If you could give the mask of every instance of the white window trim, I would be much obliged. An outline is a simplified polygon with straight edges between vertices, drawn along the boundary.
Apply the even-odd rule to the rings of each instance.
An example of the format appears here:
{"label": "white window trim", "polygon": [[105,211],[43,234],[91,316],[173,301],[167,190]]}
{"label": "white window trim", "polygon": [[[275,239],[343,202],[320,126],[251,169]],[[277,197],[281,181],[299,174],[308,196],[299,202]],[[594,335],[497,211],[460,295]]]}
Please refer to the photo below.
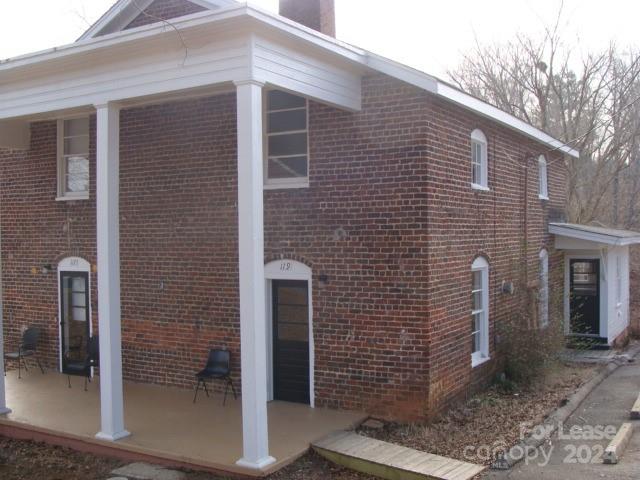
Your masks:
{"label": "white window trim", "polygon": [[541,328],[546,328],[549,324],[549,256],[546,249],[541,249],[539,256],[540,262],[539,266],[540,270],[539,274],[540,278],[539,299],[539,303],[538,307],[539,311],[539,320]]}
{"label": "white window trim", "polygon": [[[482,283],[482,297],[483,311],[482,324],[480,327],[480,351],[471,353],[471,362],[472,368],[476,367],[490,360],[489,349],[489,322],[490,318],[489,309],[489,265],[487,261],[484,257],[477,257],[473,263],[471,268],[472,272],[480,271]],[[472,311],[472,315],[476,312]]]}
{"label": "white window trim", "polygon": [[[307,128],[303,130],[297,130],[281,132],[277,132],[277,134],[267,134],[268,122],[268,95],[271,90],[265,90],[263,97],[263,161],[264,181],[263,188],[266,190],[309,188],[310,147],[309,136],[309,101],[305,97],[306,123]],[[269,160],[268,143],[268,137],[275,135],[293,134],[292,133],[307,133],[307,176],[303,177],[272,179],[269,178],[268,169]],[[276,113],[278,110],[274,110]]]}
{"label": "white window trim", "polygon": [[546,158],[541,154],[538,159],[538,166],[539,186],[539,190],[538,195],[540,200],[549,200],[548,189],[548,174],[547,163]]}
{"label": "white window trim", "polygon": [[89,118],[85,115],[81,116],[69,117],[62,118],[57,120],[57,173],[57,192],[56,201],[64,201],[89,200],[89,191],[85,192],[66,192],[65,185],[66,175],[64,157],[64,122],[67,120],[71,120],[81,118]]}
{"label": "white window trim", "polygon": [[[488,142],[486,137],[480,129],[474,129],[471,134],[471,187],[476,190],[485,191],[490,191],[488,184]],[[481,161],[480,165],[481,169],[481,183],[477,183],[473,182],[473,164],[474,144],[477,143],[481,145]]]}

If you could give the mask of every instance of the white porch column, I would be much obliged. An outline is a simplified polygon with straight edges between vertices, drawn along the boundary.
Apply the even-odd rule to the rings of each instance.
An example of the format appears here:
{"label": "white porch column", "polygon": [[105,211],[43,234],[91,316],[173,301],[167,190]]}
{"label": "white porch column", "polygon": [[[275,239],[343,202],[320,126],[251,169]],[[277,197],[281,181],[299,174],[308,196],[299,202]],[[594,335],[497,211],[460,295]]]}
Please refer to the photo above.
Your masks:
{"label": "white porch column", "polygon": [[239,285],[241,340],[243,456],[236,464],[250,468],[259,469],[276,461],[269,454],[268,442],[266,344],[263,209],[262,102],[262,84],[254,81],[237,82],[238,199],[239,255]]}
{"label": "white porch column", "polygon": [[[2,272],[1,260],[0,262],[0,372],[5,372],[4,371],[4,348],[3,325],[4,314],[3,307],[3,301],[2,278],[1,274]],[[0,373],[1,378],[0,381],[0,415],[6,414],[11,412],[11,410],[7,408],[5,390],[5,379],[4,374]]]}
{"label": "white porch column", "polygon": [[129,435],[124,426],[121,339],[120,296],[119,215],[119,106],[112,104],[96,105],[97,113],[96,138],[96,194],[98,285],[98,311],[99,325],[101,430],[95,437],[105,440],[114,441]]}

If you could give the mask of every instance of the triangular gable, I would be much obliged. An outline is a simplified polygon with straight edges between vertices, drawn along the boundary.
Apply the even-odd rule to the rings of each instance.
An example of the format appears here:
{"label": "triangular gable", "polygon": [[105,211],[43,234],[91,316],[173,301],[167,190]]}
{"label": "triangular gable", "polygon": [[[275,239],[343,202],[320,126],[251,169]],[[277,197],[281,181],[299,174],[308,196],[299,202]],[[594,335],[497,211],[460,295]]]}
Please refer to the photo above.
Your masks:
{"label": "triangular gable", "polygon": [[186,15],[206,10],[213,10],[237,4],[236,0],[118,0],[107,12],[80,37],[78,41],[92,38],[136,27]]}

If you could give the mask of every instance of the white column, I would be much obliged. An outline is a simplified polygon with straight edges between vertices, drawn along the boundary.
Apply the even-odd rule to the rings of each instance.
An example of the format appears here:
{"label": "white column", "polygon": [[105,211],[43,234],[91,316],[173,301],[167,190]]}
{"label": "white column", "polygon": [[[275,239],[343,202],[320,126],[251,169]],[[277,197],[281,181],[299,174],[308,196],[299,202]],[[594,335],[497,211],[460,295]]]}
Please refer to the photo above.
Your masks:
{"label": "white column", "polygon": [[4,370],[4,349],[3,326],[3,301],[2,278],[2,265],[0,260],[0,376],[2,377],[0,380],[0,415],[6,414],[11,412],[11,410],[7,408],[5,390],[5,378],[3,374]]}
{"label": "white column", "polygon": [[250,468],[259,469],[276,461],[269,455],[268,440],[265,295],[264,260],[263,199],[263,177],[262,84],[254,81],[237,82],[238,199],[239,261],[239,286],[240,308],[243,447],[243,456],[236,464]]}
{"label": "white column", "polygon": [[101,431],[95,437],[104,440],[114,441],[129,435],[124,426],[121,338],[119,231],[119,109],[115,104],[96,105],[97,113],[96,138],[96,194],[98,285],[98,312],[99,326]]}

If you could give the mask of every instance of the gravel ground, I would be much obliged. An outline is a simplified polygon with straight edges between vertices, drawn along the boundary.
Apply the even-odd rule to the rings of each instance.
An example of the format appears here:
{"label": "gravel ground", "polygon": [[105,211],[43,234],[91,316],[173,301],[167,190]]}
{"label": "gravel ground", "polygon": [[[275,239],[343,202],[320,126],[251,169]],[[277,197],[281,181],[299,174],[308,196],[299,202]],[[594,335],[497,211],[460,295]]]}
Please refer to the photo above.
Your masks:
{"label": "gravel ground", "polygon": [[[421,424],[402,425],[398,424],[388,424],[381,430],[362,429],[361,433],[418,449],[463,460],[472,460],[465,456],[465,446],[494,445],[511,446],[519,440],[521,422],[537,423],[565,401],[567,397],[597,372],[598,368],[594,366],[570,366],[562,365],[553,370],[543,382],[539,382],[527,389],[509,393],[502,392],[495,387],[454,408],[438,421],[429,425]],[[106,480],[112,470],[122,465],[121,461],[28,441],[21,441],[0,437],[0,480]],[[371,477],[358,474],[336,466],[313,453],[309,453],[293,464],[270,476],[270,480],[363,480]],[[187,480],[222,480],[222,478],[202,473],[192,472],[187,475]]]}

